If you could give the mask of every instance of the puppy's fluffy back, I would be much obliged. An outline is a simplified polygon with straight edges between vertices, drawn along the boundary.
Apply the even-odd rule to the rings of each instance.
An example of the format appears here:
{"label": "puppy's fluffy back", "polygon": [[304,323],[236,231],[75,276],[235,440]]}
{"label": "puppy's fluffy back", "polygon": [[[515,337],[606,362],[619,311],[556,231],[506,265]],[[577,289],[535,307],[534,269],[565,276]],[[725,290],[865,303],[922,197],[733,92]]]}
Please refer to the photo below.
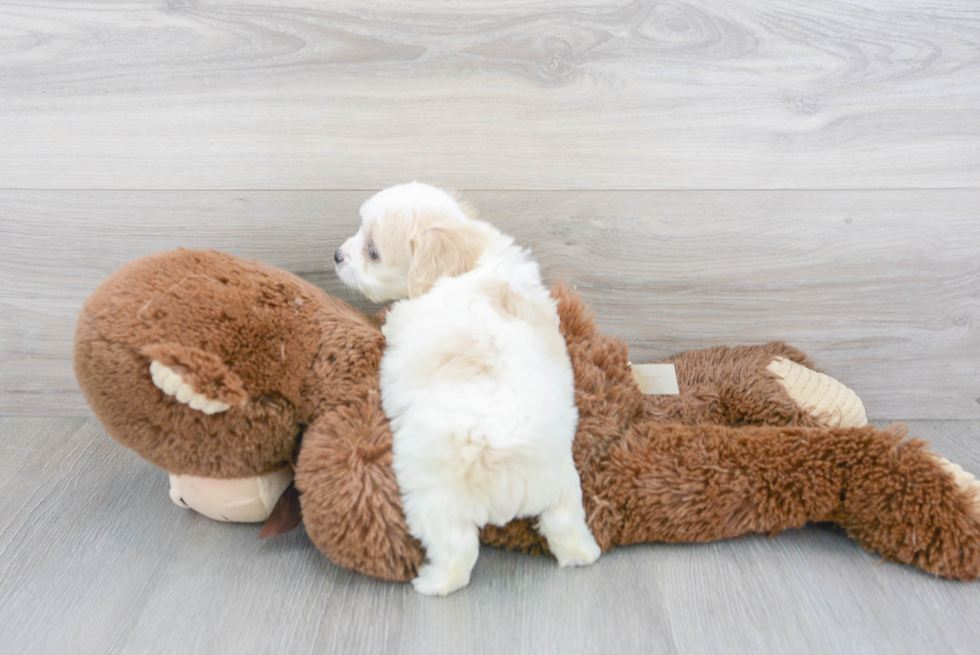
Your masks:
{"label": "puppy's fluffy back", "polygon": [[384,329],[388,342],[381,370],[382,399],[398,437],[394,446],[396,473],[408,489],[435,479],[457,490],[456,501],[471,503],[476,524],[501,523],[536,510],[536,499],[549,496],[547,488],[557,482],[541,474],[541,461],[569,458],[577,420],[571,367],[561,334],[555,303],[541,284],[537,265],[507,237],[488,252],[476,269],[459,277],[440,279],[425,296],[396,304],[388,314]]}

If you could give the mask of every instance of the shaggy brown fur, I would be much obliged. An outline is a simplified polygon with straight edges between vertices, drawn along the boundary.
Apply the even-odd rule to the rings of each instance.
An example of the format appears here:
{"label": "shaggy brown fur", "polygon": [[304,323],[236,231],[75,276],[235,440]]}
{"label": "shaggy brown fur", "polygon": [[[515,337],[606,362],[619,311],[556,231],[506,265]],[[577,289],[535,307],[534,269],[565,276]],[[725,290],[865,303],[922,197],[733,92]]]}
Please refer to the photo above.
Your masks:
{"label": "shaggy brown fur", "polygon": [[[294,461],[306,532],[323,553],[338,564],[387,580],[409,580],[422,560],[422,551],[406,529],[391,461],[391,434],[380,404],[377,374],[384,342],[377,322],[288,273],[214,252],[175,251],[137,260],[110,277],[85,304],[76,331],[75,364],[78,380],[96,415],[113,437],[170,472],[219,477],[253,476]],[[681,395],[668,397],[643,396],[632,379],[625,344],[599,333],[579,296],[559,284],[553,289],[574,369],[580,421],[574,447],[589,524],[603,550],[638,542],[708,541],[757,532],[772,534],[813,521],[836,521],[869,550],[948,578],[973,579],[980,575],[980,504],[975,488],[960,488],[941,461],[918,440],[906,440],[901,428],[825,428],[795,404],[765,367],[778,355],[811,367],[806,355],[783,344],[695,351],[674,357]],[[232,404],[230,411],[208,416],[176,401],[153,386],[148,370],[151,358],[174,368],[196,391]],[[486,544],[542,553],[545,543],[527,519],[482,530]]]}

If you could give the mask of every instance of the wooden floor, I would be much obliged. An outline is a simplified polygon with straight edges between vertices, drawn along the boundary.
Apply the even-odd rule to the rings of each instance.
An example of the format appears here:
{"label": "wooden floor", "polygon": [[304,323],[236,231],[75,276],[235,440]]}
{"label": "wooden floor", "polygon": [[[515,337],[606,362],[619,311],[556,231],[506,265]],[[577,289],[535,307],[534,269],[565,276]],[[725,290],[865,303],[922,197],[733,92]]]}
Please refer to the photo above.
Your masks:
{"label": "wooden floor", "polygon": [[[554,561],[484,548],[469,587],[443,600],[420,596],[408,585],[380,582],[337,568],[320,555],[301,530],[259,543],[257,526],[220,524],[175,506],[168,498],[166,475],[110,440],[94,419],[0,418],[0,644],[4,653],[107,655],[119,653],[281,653],[300,654],[405,653],[435,655],[458,653],[785,654],[789,653],[974,654],[980,641],[980,584],[943,581],[901,565],[880,562],[831,525],[817,525],[773,537],[758,536],[704,545],[643,545],[612,551],[588,569],[559,569]],[[972,471],[980,472],[980,422],[924,422],[913,424],[911,432],[931,440],[938,451]]]}

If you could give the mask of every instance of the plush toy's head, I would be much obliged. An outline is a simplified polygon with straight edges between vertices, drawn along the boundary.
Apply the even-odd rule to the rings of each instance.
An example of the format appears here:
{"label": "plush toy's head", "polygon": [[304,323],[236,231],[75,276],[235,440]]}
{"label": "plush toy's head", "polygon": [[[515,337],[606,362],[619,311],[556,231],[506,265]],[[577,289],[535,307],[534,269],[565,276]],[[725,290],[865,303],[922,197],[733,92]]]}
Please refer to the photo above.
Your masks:
{"label": "plush toy's head", "polygon": [[307,529],[313,542],[337,562],[378,577],[407,579],[421,560],[421,551],[404,526],[396,482],[389,468],[390,430],[379,403],[378,372],[385,339],[376,321],[295,276],[281,270],[214,251],[177,250],[140,258],[111,275],[84,304],[76,328],[74,358],[76,377],[95,415],[112,437],[170,474],[173,502],[218,520],[264,521],[288,483],[306,436],[319,447],[308,449],[306,460],[313,471],[303,497]]}
{"label": "plush toy's head", "polygon": [[[185,477],[209,479],[250,478],[275,474],[295,461],[300,435],[322,406],[358,399],[379,363],[384,338],[371,320],[301,279],[277,269],[216,252],[180,251],[155,254],[128,264],[107,279],[85,303],[76,328],[74,362],[77,378],[94,413],[113,437],[174,476],[174,500],[190,506],[200,483]],[[283,475],[256,484],[266,499],[281,492]]]}

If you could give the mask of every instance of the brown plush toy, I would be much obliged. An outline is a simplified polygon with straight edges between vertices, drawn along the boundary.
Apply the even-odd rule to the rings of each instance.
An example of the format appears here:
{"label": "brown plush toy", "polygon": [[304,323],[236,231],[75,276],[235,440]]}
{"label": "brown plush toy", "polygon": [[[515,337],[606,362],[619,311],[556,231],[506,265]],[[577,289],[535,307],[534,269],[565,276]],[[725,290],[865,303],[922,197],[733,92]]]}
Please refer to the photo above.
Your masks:
{"label": "brown plush toy", "polygon": [[[220,520],[264,521],[295,471],[303,519],[311,540],[333,562],[375,577],[403,581],[413,578],[424,555],[407,531],[391,462],[391,434],[379,400],[378,373],[384,342],[378,322],[289,273],[217,252],[180,250],[153,255],[130,263],[108,278],[85,303],[76,330],[74,361],[77,378],[96,416],[114,438],[171,475],[173,500]],[[636,382],[623,342],[600,334],[578,295],[558,283],[553,290],[575,373],[579,424],[574,449],[589,525],[603,550],[638,542],[701,542],[760,532],[772,534],[810,522],[836,522],[870,551],[947,578],[974,579],[980,572],[980,483],[897,427],[883,430],[867,425],[857,396],[835,381],[814,371],[808,357],[784,344],[694,351],[674,356],[680,395],[646,396]],[[487,528],[480,533],[484,543],[536,553],[546,549],[530,518]]]}

